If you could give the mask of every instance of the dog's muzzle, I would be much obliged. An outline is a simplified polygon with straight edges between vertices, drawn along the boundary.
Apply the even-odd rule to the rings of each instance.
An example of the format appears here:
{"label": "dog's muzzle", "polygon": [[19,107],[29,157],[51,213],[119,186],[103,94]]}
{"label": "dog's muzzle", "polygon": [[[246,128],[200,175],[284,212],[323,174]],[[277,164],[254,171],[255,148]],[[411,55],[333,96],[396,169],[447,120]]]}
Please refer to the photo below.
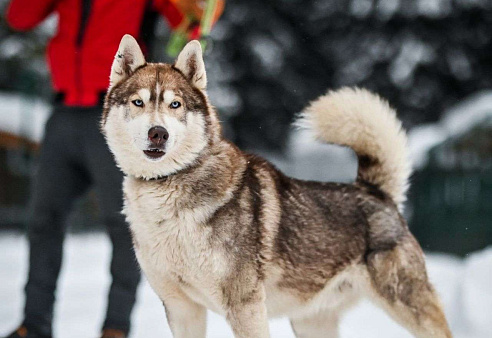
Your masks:
{"label": "dog's muzzle", "polygon": [[148,132],[148,137],[150,144],[148,149],[144,151],[145,155],[153,159],[157,159],[165,155],[165,146],[167,141],[169,137],[169,133],[164,127],[160,126],[155,126],[150,128]]}

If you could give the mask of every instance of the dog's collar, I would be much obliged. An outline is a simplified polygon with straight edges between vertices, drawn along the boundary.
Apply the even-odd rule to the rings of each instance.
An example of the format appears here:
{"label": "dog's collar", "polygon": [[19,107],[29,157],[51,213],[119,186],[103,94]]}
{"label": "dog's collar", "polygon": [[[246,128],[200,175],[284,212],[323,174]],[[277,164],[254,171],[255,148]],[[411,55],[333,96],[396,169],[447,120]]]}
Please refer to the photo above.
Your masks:
{"label": "dog's collar", "polygon": [[165,176],[159,176],[148,179],[148,181],[154,181],[165,180],[170,176],[172,175],[167,175]]}
{"label": "dog's collar", "polygon": [[181,174],[188,173],[196,167],[196,164],[194,164],[192,165],[180,170],[167,175],[164,175],[151,178],[147,178],[139,176],[131,175],[135,178],[142,181],[164,181],[171,177],[178,175],[176,174]]}
{"label": "dog's collar", "polygon": [[143,181],[149,181],[147,182],[154,181],[164,181],[168,179],[170,177],[175,175],[177,173],[172,173],[174,174],[160,176],[149,178],[147,178],[139,176],[133,176],[137,179]]}

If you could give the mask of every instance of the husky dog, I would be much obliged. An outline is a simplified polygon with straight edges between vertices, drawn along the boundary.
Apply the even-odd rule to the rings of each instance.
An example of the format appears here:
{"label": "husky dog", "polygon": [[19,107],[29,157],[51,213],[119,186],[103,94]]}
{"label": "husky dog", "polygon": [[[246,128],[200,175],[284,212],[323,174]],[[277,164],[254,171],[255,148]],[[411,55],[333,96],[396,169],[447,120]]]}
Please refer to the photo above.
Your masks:
{"label": "husky dog", "polygon": [[303,113],[302,124],[310,128],[320,141],[351,147],[359,157],[358,179],[352,184],[326,183],[299,180],[287,177],[262,158],[243,152],[222,137],[219,119],[206,94],[207,79],[200,44],[196,41],[187,43],[174,64],[147,63],[136,41],[127,34],[122,39],[112,67],[102,120],[102,130],[119,166],[126,175],[124,183],[125,214],[130,224],[137,259],[151,286],[163,302],[170,327],[175,337],[206,337],[206,308],[225,316],[236,337],[269,338],[268,317],[287,316],[297,337],[336,337],[340,315],[362,297],[367,297],[385,310],[398,322],[418,337],[452,337],[439,300],[427,277],[423,253],[399,211],[405,199],[410,169],[406,154],[406,136],[394,112],[385,101],[365,90],[345,88],[325,95],[312,103]]}

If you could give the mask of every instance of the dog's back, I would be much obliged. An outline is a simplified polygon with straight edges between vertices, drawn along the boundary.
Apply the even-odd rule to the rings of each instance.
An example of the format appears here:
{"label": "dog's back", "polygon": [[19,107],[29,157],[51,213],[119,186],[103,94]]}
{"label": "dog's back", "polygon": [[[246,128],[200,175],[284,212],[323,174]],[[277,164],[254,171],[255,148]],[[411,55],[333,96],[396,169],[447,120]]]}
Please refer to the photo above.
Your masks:
{"label": "dog's back", "polygon": [[[350,303],[359,298],[370,288],[369,275],[366,268],[367,258],[373,252],[393,249],[403,237],[409,235],[407,225],[400,216],[396,206],[389,196],[378,188],[367,183],[360,182],[352,184],[318,182],[299,180],[287,177],[266,161],[253,155],[247,155],[247,166],[244,177],[254,176],[254,179],[247,179],[249,184],[245,185],[247,193],[238,193],[244,199],[242,206],[249,205],[249,212],[254,215],[249,232],[242,228],[236,236],[245,236],[240,242],[247,242],[246,238],[259,234],[263,234],[255,242],[265,245],[259,261],[267,286],[267,303],[269,316],[287,315],[291,317],[309,315],[325,308],[333,309],[348,306],[341,299],[350,299]],[[227,204],[223,209],[234,210],[238,213],[242,212]],[[239,261],[245,258],[244,250],[238,256]],[[267,224],[268,217],[275,222]]]}

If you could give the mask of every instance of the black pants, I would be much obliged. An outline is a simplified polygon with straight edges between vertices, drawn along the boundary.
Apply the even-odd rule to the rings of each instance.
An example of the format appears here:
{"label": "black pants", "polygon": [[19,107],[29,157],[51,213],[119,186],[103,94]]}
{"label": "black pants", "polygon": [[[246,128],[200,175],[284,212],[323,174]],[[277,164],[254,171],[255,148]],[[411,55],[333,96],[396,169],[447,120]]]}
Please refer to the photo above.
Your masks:
{"label": "black pants", "polygon": [[51,335],[56,286],[62,259],[62,248],[65,230],[65,221],[75,199],[86,191],[88,187],[93,186],[99,203],[101,214],[113,246],[111,265],[112,284],[109,291],[107,313],[103,327],[119,329],[128,332],[131,312],[135,302],[135,294],[140,278],[140,274],[133,251],[129,229],[121,213],[122,205],[122,175],[115,165],[113,158],[99,130],[99,120],[102,108],[73,108],[58,106],[47,123],[31,197],[31,204],[28,228],[30,248],[28,281],[25,288],[25,325],[43,334]]}

